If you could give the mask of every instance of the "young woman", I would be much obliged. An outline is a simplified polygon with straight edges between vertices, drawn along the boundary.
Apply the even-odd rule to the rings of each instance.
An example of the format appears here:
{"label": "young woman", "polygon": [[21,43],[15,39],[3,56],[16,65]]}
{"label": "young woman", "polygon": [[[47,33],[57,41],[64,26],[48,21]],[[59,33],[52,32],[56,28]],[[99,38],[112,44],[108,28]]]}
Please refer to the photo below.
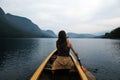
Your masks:
{"label": "young woman", "polygon": [[69,37],[66,36],[66,32],[62,30],[63,31],[60,31],[58,35],[58,39],[56,43],[57,50],[58,52],[57,57],[52,66],[52,70],[65,69],[72,69],[74,66],[72,61],[69,55],[70,49],[71,49],[78,59],[79,60],[81,59],[79,58],[77,53],[73,47],[72,43],[67,39]]}

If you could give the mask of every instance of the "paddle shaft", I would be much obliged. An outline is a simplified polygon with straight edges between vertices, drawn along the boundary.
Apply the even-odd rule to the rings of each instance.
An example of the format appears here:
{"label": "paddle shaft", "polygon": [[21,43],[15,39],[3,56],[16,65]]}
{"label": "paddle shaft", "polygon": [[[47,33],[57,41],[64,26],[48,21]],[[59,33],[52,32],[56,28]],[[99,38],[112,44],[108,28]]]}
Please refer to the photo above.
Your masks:
{"label": "paddle shaft", "polygon": [[80,58],[78,61],[80,65],[81,66],[82,66],[82,62],[81,64]]}

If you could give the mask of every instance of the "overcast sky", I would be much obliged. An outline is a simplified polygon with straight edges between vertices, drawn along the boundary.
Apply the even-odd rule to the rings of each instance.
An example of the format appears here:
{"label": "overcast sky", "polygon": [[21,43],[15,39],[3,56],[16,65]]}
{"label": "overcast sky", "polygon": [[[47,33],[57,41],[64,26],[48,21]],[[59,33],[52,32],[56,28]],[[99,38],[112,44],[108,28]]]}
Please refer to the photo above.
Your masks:
{"label": "overcast sky", "polygon": [[106,31],[110,31],[115,28],[119,26],[120,26],[120,0],[0,0],[0,6],[5,12],[6,13],[11,13],[11,14],[29,18],[34,23],[38,25],[41,29],[45,30],[49,29],[55,31],[53,32],[57,33],[61,30],[65,30],[66,32],[85,33],[93,33]]}

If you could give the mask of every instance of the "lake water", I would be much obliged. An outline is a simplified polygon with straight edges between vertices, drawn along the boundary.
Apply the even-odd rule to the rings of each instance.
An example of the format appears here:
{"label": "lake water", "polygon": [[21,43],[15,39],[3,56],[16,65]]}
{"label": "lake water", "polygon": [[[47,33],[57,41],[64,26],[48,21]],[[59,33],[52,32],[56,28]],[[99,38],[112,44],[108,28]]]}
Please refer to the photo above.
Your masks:
{"label": "lake water", "polygon": [[[56,45],[55,43],[57,39],[47,38],[32,38],[21,39],[18,38],[14,39],[0,39],[0,80],[29,80],[32,75],[37,68],[41,63],[49,54],[51,51],[55,49]],[[120,40],[108,39],[70,39],[70,40],[77,51],[78,52],[81,59],[82,64],[90,71],[96,76],[97,80],[120,80]]]}

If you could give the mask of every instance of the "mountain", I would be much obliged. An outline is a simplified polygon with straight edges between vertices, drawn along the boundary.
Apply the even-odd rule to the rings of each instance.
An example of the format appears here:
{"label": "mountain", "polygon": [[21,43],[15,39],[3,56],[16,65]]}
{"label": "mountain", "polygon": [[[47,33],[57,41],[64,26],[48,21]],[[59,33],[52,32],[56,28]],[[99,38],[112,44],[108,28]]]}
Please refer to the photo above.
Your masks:
{"label": "mountain", "polygon": [[113,30],[109,33],[106,33],[104,36],[104,38],[108,38],[115,39],[120,39],[120,27],[117,28]]}
{"label": "mountain", "polygon": [[88,34],[81,34],[73,33],[70,32],[66,34],[71,38],[94,38],[95,36],[96,35]]}
{"label": "mountain", "polygon": [[56,38],[57,37],[55,33],[51,30],[45,30],[47,31],[43,30],[42,29],[42,34],[43,32],[45,36],[46,34],[46,36]]}
{"label": "mountain", "polygon": [[0,10],[0,17],[1,17],[5,14],[3,10],[2,9],[1,7]]}
{"label": "mountain", "polygon": [[35,24],[30,20],[24,17],[17,16],[10,14],[5,14],[3,10],[0,8],[0,37],[39,37],[44,38],[42,37],[46,38],[44,37],[50,37],[48,38],[52,37],[50,38],[56,37],[55,33],[52,31],[48,30],[46,31],[42,30]]}
{"label": "mountain", "polygon": [[8,34],[10,38],[11,37],[15,35],[16,34],[12,32],[15,31],[17,32],[18,31],[14,29],[16,28],[14,28],[10,25],[8,20],[4,17],[5,15],[4,11],[0,8],[0,37],[8,37]]}
{"label": "mountain", "polygon": [[108,32],[110,31],[100,31],[102,32],[93,33],[94,35],[99,36],[103,35]]}

